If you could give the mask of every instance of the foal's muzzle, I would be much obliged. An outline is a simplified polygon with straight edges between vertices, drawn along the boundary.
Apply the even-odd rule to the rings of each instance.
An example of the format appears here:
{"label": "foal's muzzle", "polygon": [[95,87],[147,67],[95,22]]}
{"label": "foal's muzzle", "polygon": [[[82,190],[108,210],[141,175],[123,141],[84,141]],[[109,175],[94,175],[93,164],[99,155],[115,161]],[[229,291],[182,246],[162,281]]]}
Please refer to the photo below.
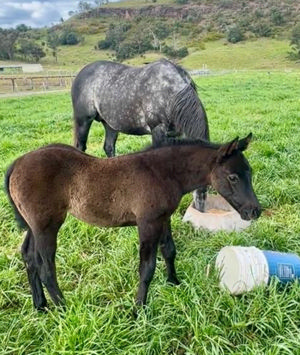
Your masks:
{"label": "foal's muzzle", "polygon": [[261,214],[261,207],[259,206],[252,207],[250,206],[244,206],[246,207],[242,207],[240,213],[242,219],[245,220],[253,220],[259,218],[259,217]]}

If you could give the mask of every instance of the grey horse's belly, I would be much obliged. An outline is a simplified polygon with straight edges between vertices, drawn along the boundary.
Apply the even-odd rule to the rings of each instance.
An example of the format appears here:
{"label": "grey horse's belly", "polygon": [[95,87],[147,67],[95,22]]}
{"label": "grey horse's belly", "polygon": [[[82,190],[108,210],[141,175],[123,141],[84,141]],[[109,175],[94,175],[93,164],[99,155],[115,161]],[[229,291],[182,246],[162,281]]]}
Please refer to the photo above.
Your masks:
{"label": "grey horse's belly", "polygon": [[100,115],[101,119],[107,123],[110,127],[125,134],[142,135],[151,133],[151,126],[153,122],[152,115],[147,112],[141,107],[133,103],[128,102],[124,103],[120,102],[119,104],[115,106],[112,111],[112,104],[105,105],[105,104],[100,105]]}

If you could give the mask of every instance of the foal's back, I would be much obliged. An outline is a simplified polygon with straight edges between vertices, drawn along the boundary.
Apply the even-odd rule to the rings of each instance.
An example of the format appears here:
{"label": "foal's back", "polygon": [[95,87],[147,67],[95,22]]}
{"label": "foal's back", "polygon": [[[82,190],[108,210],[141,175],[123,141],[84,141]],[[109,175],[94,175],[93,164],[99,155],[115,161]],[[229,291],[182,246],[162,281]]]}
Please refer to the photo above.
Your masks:
{"label": "foal's back", "polygon": [[[58,144],[48,146],[26,154],[17,160],[14,164],[9,186],[11,195],[16,204],[21,206],[20,211],[27,222],[32,228],[42,228],[54,220],[60,225],[65,218],[67,212],[88,223],[104,226],[136,225],[138,220],[146,215],[150,218],[156,218],[158,213],[167,212],[172,213],[173,206],[170,202],[170,186],[166,187],[163,175],[159,173],[162,163],[156,157],[155,151],[106,159],[102,159],[90,156],[70,146]],[[179,199],[174,197],[174,209]]]}

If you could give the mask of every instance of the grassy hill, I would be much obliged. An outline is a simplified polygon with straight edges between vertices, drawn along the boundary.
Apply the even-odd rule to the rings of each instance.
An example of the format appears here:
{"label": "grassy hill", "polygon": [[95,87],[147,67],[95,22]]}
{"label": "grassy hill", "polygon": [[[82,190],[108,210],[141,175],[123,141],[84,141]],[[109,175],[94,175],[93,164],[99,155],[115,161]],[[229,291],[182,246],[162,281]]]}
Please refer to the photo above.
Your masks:
{"label": "grassy hill", "polygon": [[[300,69],[300,64],[288,58],[289,44],[288,40],[280,40],[263,38],[250,41],[246,41],[235,44],[229,44],[223,39],[205,43],[205,48],[201,50],[191,47],[189,50],[190,54],[179,62],[187,69],[200,69],[205,65],[209,69],[213,71],[227,70],[256,69]],[[65,46],[60,48],[58,64],[51,58],[47,57],[40,62],[48,69],[52,69],[77,70],[87,63],[98,60],[106,59],[112,59],[114,54],[110,51],[101,51],[93,49],[93,45],[98,39],[99,35],[88,35],[83,45],[73,46]],[[149,52],[144,55],[136,57],[123,62],[132,65],[138,65],[158,59],[164,55],[156,52]]]}
{"label": "grassy hill", "polygon": [[[300,69],[300,63],[289,58],[291,30],[300,18],[300,6],[296,1],[284,0],[269,0],[263,2],[257,0],[241,2],[236,2],[229,0],[195,1],[181,6],[170,0],[159,0],[155,3],[138,0],[115,2],[84,13],[78,13],[66,21],[50,29],[59,36],[65,31],[72,31],[85,40],[75,45],[59,45],[57,52],[57,61],[52,55],[52,51],[47,45],[47,29],[33,30],[31,35],[38,43],[42,44],[46,54],[40,61],[47,71],[60,70],[77,71],[87,63],[97,60],[116,60],[116,50],[111,47],[103,50],[98,50],[98,43],[106,38],[108,29],[112,26],[121,26],[125,24],[129,29],[125,31],[119,45],[130,45],[147,41],[153,46],[153,38],[152,33],[157,26],[164,26],[169,32],[160,42],[161,47],[168,46],[175,48],[187,47],[188,55],[182,59],[175,59],[185,67],[191,69],[200,69],[204,65],[211,70],[271,69]],[[139,65],[168,55],[152,48],[125,60],[128,64]],[[234,44],[228,41],[228,32],[232,26],[238,26],[243,34],[243,40]]]}

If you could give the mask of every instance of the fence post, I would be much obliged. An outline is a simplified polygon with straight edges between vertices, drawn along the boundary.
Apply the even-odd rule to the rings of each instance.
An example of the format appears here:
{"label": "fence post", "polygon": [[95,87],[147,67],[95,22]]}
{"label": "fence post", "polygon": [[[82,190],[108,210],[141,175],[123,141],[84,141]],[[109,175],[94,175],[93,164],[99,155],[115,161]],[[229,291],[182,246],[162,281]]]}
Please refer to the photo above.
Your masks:
{"label": "fence post", "polygon": [[15,82],[15,78],[11,78],[12,82],[12,91],[15,92],[16,85]]}

